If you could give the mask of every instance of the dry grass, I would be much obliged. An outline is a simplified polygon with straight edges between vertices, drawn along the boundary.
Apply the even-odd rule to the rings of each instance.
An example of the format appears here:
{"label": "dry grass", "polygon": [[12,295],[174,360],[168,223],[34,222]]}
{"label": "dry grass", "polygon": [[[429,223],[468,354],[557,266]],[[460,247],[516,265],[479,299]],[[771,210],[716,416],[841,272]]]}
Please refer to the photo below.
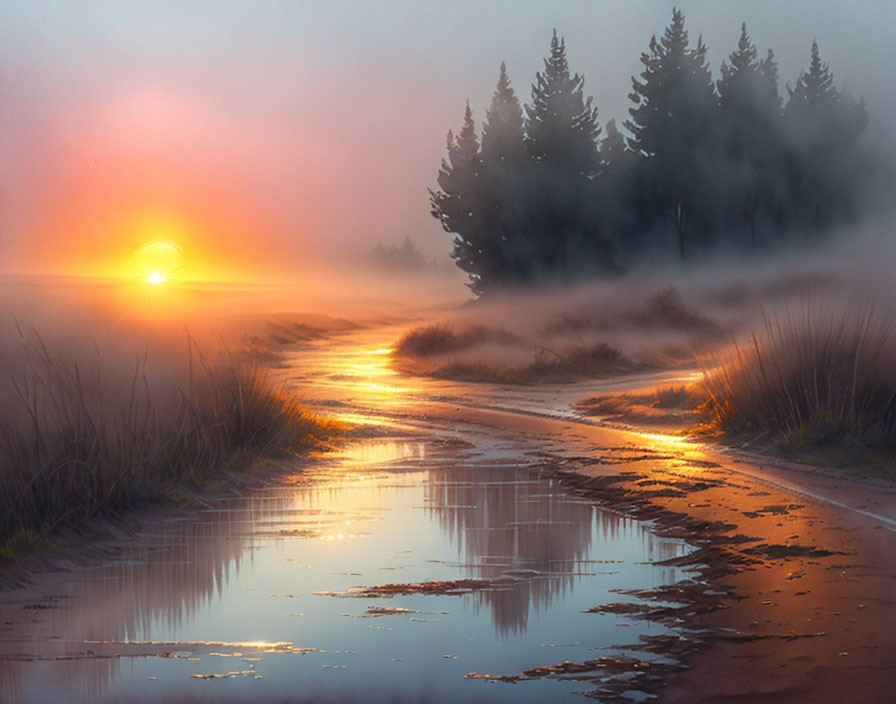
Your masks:
{"label": "dry grass", "polygon": [[685,304],[678,290],[670,286],[652,295],[646,300],[643,310],[633,317],[640,325],[655,328],[665,328],[677,330],[707,337],[719,336],[723,331],[721,326],[714,320],[702,314]]}
{"label": "dry grass", "polygon": [[809,306],[772,318],[764,315],[764,330],[753,334],[750,344],[735,347],[732,357],[720,365],[716,359],[705,360],[705,386],[709,399],[703,408],[718,428],[728,434],[777,439],[796,449],[814,449],[892,451],[896,446],[896,349],[892,321],[869,308],[860,309],[854,304],[838,310]]}
{"label": "dry grass", "polygon": [[545,348],[539,350],[534,359],[525,369],[526,374],[534,380],[558,380],[571,381],[582,378],[592,377],[597,378],[631,373],[643,370],[643,366],[626,357],[619,349],[605,342],[598,342],[590,345],[575,345],[564,348],[558,352]]}
{"label": "dry grass", "polygon": [[536,347],[534,352],[517,354],[512,359],[499,355],[490,355],[485,358],[450,356],[431,358],[420,363],[407,362],[402,367],[411,373],[424,374],[435,378],[479,382],[528,385],[551,383],[568,383],[587,378],[598,378],[635,372],[645,369],[643,365],[628,358],[614,347],[605,343],[597,343],[589,345],[575,345],[563,347],[558,350]]}
{"label": "dry grass", "polygon": [[405,332],[396,342],[393,355],[402,370],[408,373],[469,381],[523,384],[573,382],[582,379],[628,374],[655,368],[676,368],[694,363],[693,349],[722,334],[726,327],[714,319],[686,305],[678,289],[668,287],[645,297],[640,290],[635,297],[569,296],[556,292],[544,296],[500,301],[473,307],[454,318],[455,325],[442,323],[419,326]]}
{"label": "dry grass", "polygon": [[132,360],[129,372],[116,371],[97,349],[91,364],[71,360],[63,351],[51,351],[36,332],[18,330],[23,350],[2,381],[9,391],[0,410],[0,539],[34,530],[45,533],[61,525],[84,525],[95,517],[116,512],[142,500],[163,494],[186,482],[199,486],[206,476],[242,458],[306,447],[314,436],[327,432],[319,421],[305,414],[297,402],[274,389],[259,368],[232,356],[225,350],[209,361],[191,340],[176,369],[152,368],[146,353]]}
{"label": "dry grass", "polygon": [[441,324],[433,324],[413,328],[402,335],[395,345],[394,354],[399,357],[422,358],[458,352],[489,343],[512,346],[521,344],[521,339],[514,334],[501,328],[491,328],[481,325],[472,326],[457,333],[452,326]]}

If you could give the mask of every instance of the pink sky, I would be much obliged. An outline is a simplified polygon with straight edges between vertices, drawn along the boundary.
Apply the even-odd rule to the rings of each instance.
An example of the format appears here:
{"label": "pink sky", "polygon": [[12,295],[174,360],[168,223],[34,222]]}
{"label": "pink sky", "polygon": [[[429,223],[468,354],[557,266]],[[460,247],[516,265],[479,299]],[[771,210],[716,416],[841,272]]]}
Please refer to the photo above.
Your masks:
{"label": "pink sky", "polygon": [[[672,4],[651,0],[643,3],[429,2],[285,3],[272,2],[36,3],[16,0],[0,6],[0,150],[0,272],[108,273],[148,236],[140,222],[174,222],[197,275],[227,277],[285,273],[322,254],[349,253],[409,236],[428,254],[444,256],[450,241],[429,214],[426,189],[434,183],[447,129],[457,127],[467,97],[482,118],[502,60],[506,60],[520,98],[525,100],[554,27],[567,38],[571,67],[586,75],[586,92],[594,95],[602,119],[625,119],[630,78],[651,35],[667,24]],[[693,39],[701,31],[710,47],[713,69],[735,43],[741,20],[746,20],[761,52],[772,45],[780,59],[782,81],[795,79],[816,36],[840,83],[867,97],[873,114],[893,102],[892,62],[876,62],[890,43],[885,28],[896,24],[896,10],[881,1],[862,11],[831,3],[797,0],[781,10],[768,3],[729,4],[697,0],[682,3]]]}

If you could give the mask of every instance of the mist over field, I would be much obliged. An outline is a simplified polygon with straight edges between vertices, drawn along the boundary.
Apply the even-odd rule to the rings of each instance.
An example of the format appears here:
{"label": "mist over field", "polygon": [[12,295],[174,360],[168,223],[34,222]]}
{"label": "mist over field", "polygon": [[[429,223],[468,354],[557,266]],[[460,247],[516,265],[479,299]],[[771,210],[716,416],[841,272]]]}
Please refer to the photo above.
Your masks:
{"label": "mist over field", "polygon": [[431,377],[538,385],[673,369],[695,370],[701,359],[743,343],[765,322],[804,311],[871,310],[891,320],[893,139],[886,126],[894,105],[883,2],[870,11],[799,1],[782,8],[750,3],[735,12],[706,1],[621,7],[572,2],[557,8],[491,2],[467,28],[461,6],[418,5],[297,7],[286,3],[192,5],[188,10],[161,1],[130,11],[92,6],[7,4],[3,9],[6,112],[0,115],[0,132],[13,164],[0,181],[0,259],[4,348],[13,380],[29,334],[74,366],[95,365],[126,380],[131,358],[152,354],[161,370],[182,363],[185,344],[273,364],[284,356],[276,347],[386,324],[396,328],[389,347],[396,370]]}
{"label": "mist over field", "polygon": [[886,701],[893,691],[896,494],[896,131],[896,65],[891,58],[896,5],[888,2],[536,2],[287,2],[283,0],[113,3],[14,0],[0,5],[0,482],[0,700],[20,702],[498,702],[655,701],[665,703]]}

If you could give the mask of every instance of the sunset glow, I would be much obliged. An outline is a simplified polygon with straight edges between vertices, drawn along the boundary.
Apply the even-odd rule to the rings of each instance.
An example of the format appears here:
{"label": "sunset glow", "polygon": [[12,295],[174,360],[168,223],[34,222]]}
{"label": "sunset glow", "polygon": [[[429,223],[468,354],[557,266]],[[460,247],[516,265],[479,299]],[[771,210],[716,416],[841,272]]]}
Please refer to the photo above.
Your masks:
{"label": "sunset glow", "polygon": [[183,253],[183,249],[176,243],[166,240],[145,242],[134,254],[134,262],[138,270],[146,281],[154,285],[160,285],[183,271],[185,267]]}
{"label": "sunset glow", "polygon": [[0,13],[0,704],[136,702],[490,702],[494,704],[581,704],[581,700],[780,704],[896,701],[896,421],[896,217],[896,62],[891,61],[896,1],[682,2],[413,2],[4,0]]}

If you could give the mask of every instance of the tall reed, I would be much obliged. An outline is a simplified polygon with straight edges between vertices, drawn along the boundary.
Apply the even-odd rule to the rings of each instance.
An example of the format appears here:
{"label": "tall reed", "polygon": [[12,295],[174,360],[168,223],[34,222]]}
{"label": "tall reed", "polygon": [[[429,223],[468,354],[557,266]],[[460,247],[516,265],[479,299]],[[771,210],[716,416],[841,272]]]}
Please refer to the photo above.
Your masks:
{"label": "tall reed", "polygon": [[704,359],[704,384],[709,398],[703,408],[724,432],[781,439],[801,448],[860,447],[886,451],[896,448],[896,341],[893,334],[893,321],[870,308],[853,303],[841,308],[808,304],[774,316],[763,313],[763,326],[746,345],[735,345],[728,359]]}
{"label": "tall reed", "polygon": [[97,516],[114,512],[174,486],[178,482],[198,482],[206,475],[230,463],[239,455],[270,453],[303,446],[322,428],[315,419],[304,413],[297,401],[277,391],[260,368],[223,350],[209,361],[191,339],[176,369],[151,369],[147,351],[133,359],[130,372],[120,373],[104,361],[99,348],[90,364],[68,358],[62,351],[51,351],[37,332],[18,329],[23,352],[17,365],[5,370],[8,392],[0,409],[0,537],[27,530],[48,531],[61,524],[78,525]]}

